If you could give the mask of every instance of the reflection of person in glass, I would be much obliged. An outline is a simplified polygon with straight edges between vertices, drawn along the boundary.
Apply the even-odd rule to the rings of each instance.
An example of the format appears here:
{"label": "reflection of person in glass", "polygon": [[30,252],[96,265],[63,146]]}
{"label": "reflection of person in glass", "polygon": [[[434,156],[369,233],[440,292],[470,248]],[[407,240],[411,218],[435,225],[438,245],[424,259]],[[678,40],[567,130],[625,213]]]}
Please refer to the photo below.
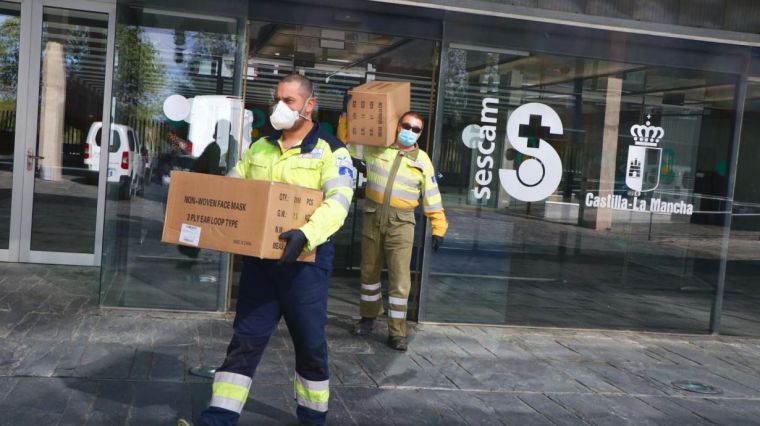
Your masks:
{"label": "reflection of person in glass", "polygon": [[[301,424],[320,425],[325,424],[329,397],[328,355],[325,334],[328,289],[335,249],[328,240],[342,225],[349,209],[352,192],[351,158],[345,146],[332,136],[325,133],[310,118],[316,104],[310,80],[295,73],[279,82],[275,94],[276,105],[270,119],[273,128],[281,130],[270,136],[258,139],[246,151],[230,175],[243,178],[283,182],[323,191],[325,199],[303,227],[285,232],[279,237],[287,242],[281,260],[268,260],[245,257],[242,271],[233,334],[224,363],[216,370],[210,406],[201,414],[199,425],[236,425],[248,396],[254,373],[269,339],[283,315],[292,338],[296,356],[294,384],[298,418]],[[300,253],[316,249],[316,262],[297,262]]]}
{"label": "reflection of person in glass", "polygon": [[218,131],[221,128],[226,129],[229,134],[229,121],[225,120],[218,120],[211,142],[206,146],[201,154],[194,162],[190,170],[197,173],[214,174],[220,174],[220,170],[221,148],[218,142],[221,136]]}
{"label": "reflection of person in glass", "polygon": [[[221,149],[217,141],[218,139],[217,132],[215,132],[212,140],[206,147],[199,157],[193,162],[190,171],[197,173],[212,174],[220,174],[221,171],[219,165],[221,154]],[[197,258],[200,252],[198,248],[181,245],[177,245],[179,252],[193,259]]]}
{"label": "reflection of person in glass", "polygon": [[362,318],[354,327],[354,334],[363,335],[371,332],[375,319],[383,310],[380,278],[384,260],[389,270],[388,338],[387,344],[394,349],[403,351],[407,349],[406,328],[407,301],[411,285],[410,270],[415,224],[415,209],[422,197],[423,213],[431,220],[433,249],[437,250],[443,242],[448,225],[444,212],[433,166],[427,154],[418,147],[417,142],[423,128],[423,120],[416,112],[406,112],[398,122],[396,143],[388,148],[363,147],[367,178],[366,201],[363,215],[360,313]]}
{"label": "reflection of person in glass", "polygon": [[165,183],[168,183],[167,180],[172,170],[176,168],[189,168],[184,160],[186,158],[190,156],[192,151],[192,143],[178,136],[177,132],[174,130],[168,130],[165,143],[169,146],[167,146],[159,161],[159,168]]}

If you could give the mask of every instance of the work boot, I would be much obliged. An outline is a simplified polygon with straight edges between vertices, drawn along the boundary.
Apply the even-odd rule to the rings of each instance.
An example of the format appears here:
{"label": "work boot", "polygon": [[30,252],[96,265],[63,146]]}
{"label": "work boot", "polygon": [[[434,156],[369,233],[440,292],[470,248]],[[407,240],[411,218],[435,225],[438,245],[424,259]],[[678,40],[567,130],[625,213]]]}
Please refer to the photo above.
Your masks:
{"label": "work boot", "polygon": [[387,345],[391,348],[395,350],[402,351],[406,351],[408,346],[406,336],[389,336],[388,338]]}
{"label": "work boot", "polygon": [[353,326],[353,335],[365,335],[370,334],[374,326],[374,318],[363,317]]}

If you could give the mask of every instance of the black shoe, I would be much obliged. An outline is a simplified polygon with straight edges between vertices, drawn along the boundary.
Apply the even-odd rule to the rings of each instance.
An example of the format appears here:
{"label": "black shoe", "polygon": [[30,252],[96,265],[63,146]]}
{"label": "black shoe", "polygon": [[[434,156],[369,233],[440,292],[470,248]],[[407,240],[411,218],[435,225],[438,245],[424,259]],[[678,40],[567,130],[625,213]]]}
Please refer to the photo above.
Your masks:
{"label": "black shoe", "polygon": [[369,318],[363,317],[353,326],[353,335],[365,335],[370,334],[374,326],[374,318]]}
{"label": "black shoe", "polygon": [[389,336],[387,341],[387,345],[391,348],[395,350],[402,351],[406,351],[408,346],[406,336]]}

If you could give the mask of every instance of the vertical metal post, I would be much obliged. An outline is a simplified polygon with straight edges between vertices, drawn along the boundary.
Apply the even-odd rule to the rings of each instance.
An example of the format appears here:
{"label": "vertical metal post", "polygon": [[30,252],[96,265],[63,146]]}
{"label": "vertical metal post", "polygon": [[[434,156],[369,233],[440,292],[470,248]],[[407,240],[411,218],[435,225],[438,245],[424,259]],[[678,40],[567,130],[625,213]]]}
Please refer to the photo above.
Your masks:
{"label": "vertical metal post", "polygon": [[[102,116],[102,139],[105,147],[110,146],[111,132],[104,129],[110,129],[112,120],[117,118],[113,116],[115,100],[113,96],[114,65],[115,59],[116,18],[117,10],[116,5],[111,5],[108,12],[107,36],[106,63],[104,86]],[[99,168],[96,215],[96,231],[94,253],[94,266],[100,267],[102,263],[103,248],[106,242],[105,230],[106,210],[108,155],[108,151],[106,148],[100,160]],[[102,288],[102,268],[100,284]]]}
{"label": "vertical metal post", "polygon": [[[238,142],[233,153],[228,156],[226,173],[230,170],[241,156],[241,152],[245,136],[244,131],[245,97],[247,74],[248,44],[248,21],[244,16],[237,18],[236,38],[238,46],[236,50],[232,86],[233,96],[240,97],[241,108],[237,111],[239,128],[231,130]],[[230,297],[232,288],[233,268],[235,256],[230,254],[224,254],[222,259],[223,271],[218,287],[217,311],[223,312],[227,310],[231,302]],[[207,377],[210,373],[213,377],[213,371],[199,367],[203,371],[199,375]]]}
{"label": "vertical metal post", "polygon": [[358,170],[357,173],[357,178],[354,189],[354,195],[352,198],[352,202],[353,210],[351,231],[349,243],[347,253],[346,265],[344,269],[347,271],[351,270],[353,266],[353,258],[356,229],[359,206],[358,205],[358,199],[356,193],[360,188],[359,184],[360,180]]}
{"label": "vertical metal post", "polygon": [[[222,75],[223,60],[222,56],[216,56],[215,60],[216,76],[216,95],[224,95],[224,78]],[[239,67],[234,67],[237,68]]]}
{"label": "vertical metal post", "polygon": [[[429,153],[435,169],[439,170],[441,136],[443,121],[444,101],[445,81],[444,74],[448,68],[447,54],[449,49],[446,31],[446,16],[443,16],[441,30],[442,34],[439,52],[439,59],[438,80],[436,84],[436,95],[435,120],[432,141],[429,145],[430,149]],[[417,319],[419,323],[425,320],[422,314],[425,301],[426,301],[427,289],[426,283],[429,277],[430,267],[430,249],[431,233],[426,225],[424,232],[425,243],[422,255],[423,262],[421,271],[420,286],[417,310]]]}
{"label": "vertical metal post", "polygon": [[736,111],[734,129],[732,140],[732,148],[729,169],[730,170],[726,197],[726,220],[724,225],[719,273],[715,294],[711,308],[709,330],[713,334],[718,334],[720,330],[727,266],[733,211],[734,196],[740,148],[745,101],[747,93],[747,78],[749,62],[749,54],[746,65],[738,79],[736,94]]}
{"label": "vertical metal post", "polygon": [[19,49],[15,128],[13,169],[12,176],[11,209],[8,258],[3,260],[14,262],[19,261],[22,220],[24,195],[24,185],[26,170],[27,132],[30,119],[28,116],[29,104],[34,103],[37,98],[32,98],[29,94],[30,87],[40,84],[31,77],[31,61],[40,59],[32,54],[32,47],[34,41],[32,25],[32,14],[33,6],[31,0],[26,0],[21,3],[19,22],[20,27],[19,36]]}

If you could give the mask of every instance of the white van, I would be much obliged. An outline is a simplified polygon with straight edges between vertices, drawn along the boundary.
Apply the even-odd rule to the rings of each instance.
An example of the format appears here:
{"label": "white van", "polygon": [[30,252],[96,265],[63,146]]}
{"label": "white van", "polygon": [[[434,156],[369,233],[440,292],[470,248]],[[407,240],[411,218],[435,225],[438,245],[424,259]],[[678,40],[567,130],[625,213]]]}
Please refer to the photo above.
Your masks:
{"label": "white van", "polygon": [[[142,155],[142,144],[133,129],[129,126],[118,124],[112,124],[112,132],[109,149],[107,181],[120,184],[118,195],[120,199],[129,199],[136,195],[142,195],[144,188],[144,174],[145,162]],[[93,122],[85,139],[84,156],[84,164],[88,170],[97,174],[99,170],[102,130],[102,122]]]}

